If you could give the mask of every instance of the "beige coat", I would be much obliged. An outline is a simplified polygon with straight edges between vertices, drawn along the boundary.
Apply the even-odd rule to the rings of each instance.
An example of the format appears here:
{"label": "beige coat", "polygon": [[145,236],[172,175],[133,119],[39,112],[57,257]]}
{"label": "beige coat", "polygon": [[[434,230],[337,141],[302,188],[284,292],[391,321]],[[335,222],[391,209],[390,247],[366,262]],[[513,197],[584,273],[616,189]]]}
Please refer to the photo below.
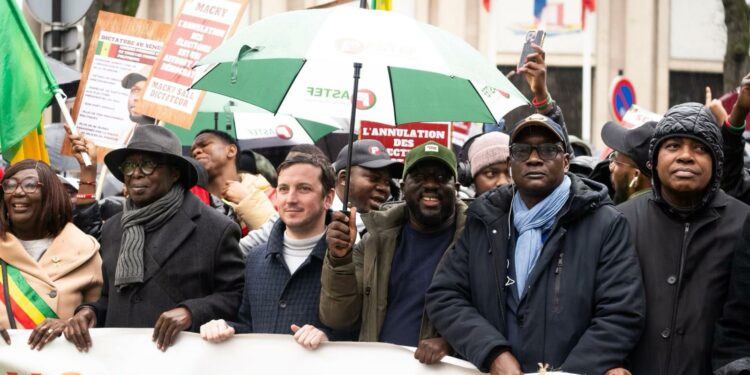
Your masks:
{"label": "beige coat", "polygon": [[276,211],[273,204],[266,194],[266,190],[272,188],[269,182],[260,174],[256,175],[245,173],[241,173],[240,178],[242,186],[247,190],[248,194],[239,204],[231,204],[242,223],[246,227],[250,230],[254,230],[260,228]]}
{"label": "beige coat", "polygon": [[[16,237],[8,232],[6,240],[0,239],[0,257],[21,272],[27,282],[57,314],[62,319],[67,319],[73,316],[75,308],[84,302],[93,302],[99,298],[102,286],[102,262],[99,252],[99,243],[92,237],[83,233],[73,223],[68,223],[37,262],[30,256]],[[5,306],[0,302],[0,326],[8,328],[9,324]]]}

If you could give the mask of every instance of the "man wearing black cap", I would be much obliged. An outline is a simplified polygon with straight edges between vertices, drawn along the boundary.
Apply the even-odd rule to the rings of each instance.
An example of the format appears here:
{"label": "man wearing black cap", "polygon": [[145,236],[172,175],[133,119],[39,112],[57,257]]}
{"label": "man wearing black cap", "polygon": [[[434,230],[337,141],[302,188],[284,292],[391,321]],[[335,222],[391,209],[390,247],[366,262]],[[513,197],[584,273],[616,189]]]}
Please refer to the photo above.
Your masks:
{"label": "man wearing black cap", "polygon": [[128,111],[130,120],[140,125],[151,124],[155,124],[155,119],[140,113],[135,110],[135,107],[140,100],[146,87],[147,77],[143,74],[141,74],[146,72],[132,72],[123,77],[121,84],[123,88],[130,90],[130,93],[128,97]]}
{"label": "man wearing black cap", "polygon": [[609,157],[610,163],[609,168],[611,181],[614,192],[614,204],[619,204],[651,190],[651,171],[648,167],[648,149],[656,127],[656,122],[650,121],[632,129],[628,129],[614,122],[609,122],[604,125],[601,135],[604,143],[614,150]]}
{"label": "man wearing black cap", "polygon": [[383,211],[371,211],[362,217],[368,230],[359,243],[354,244],[356,231],[354,215],[348,217],[341,212],[335,212],[326,236],[328,245],[321,278],[320,321],[333,329],[348,331],[359,329],[361,341],[377,341],[417,347],[415,357],[424,363],[435,363],[451,351],[444,339],[440,337],[424,313],[425,293],[436,270],[443,266],[445,256],[454,245],[463,229],[466,205],[456,198],[457,159],[451,150],[435,142],[431,141],[413,148],[406,156],[402,186],[405,202]]}
{"label": "man wearing black cap", "polygon": [[[356,208],[356,224],[358,233],[363,233],[365,227],[360,215],[377,209],[391,197],[391,179],[402,174],[403,164],[396,160],[392,160],[381,142],[374,140],[358,140],[353,143],[352,151],[351,174],[349,189],[349,199],[352,206]],[[332,207],[333,210],[342,210],[344,206],[343,202],[346,177],[346,167],[348,152],[348,144],[339,153],[333,165],[336,176],[336,193]]]}
{"label": "man wearing black cap", "polygon": [[603,374],[620,367],[637,340],[643,327],[645,308],[640,269],[630,242],[627,221],[613,206],[603,185],[568,173],[569,147],[564,128],[543,115],[536,114],[526,118],[514,127],[510,140],[510,167],[514,184],[499,187],[477,198],[468,210],[464,233],[454,250],[450,252],[435,276],[427,294],[427,312],[438,331],[458,353],[482,370],[498,374],[517,374],[537,372],[539,362],[560,371],[584,374]]}
{"label": "man wearing black cap", "polygon": [[115,177],[125,183],[129,194],[123,212],[107,220],[102,229],[101,242],[104,282],[101,297],[96,303],[80,305],[65,331],[66,338],[74,343],[79,350],[86,351],[92,345],[88,330],[92,327],[154,327],[153,339],[159,349],[164,350],[173,344],[179,332],[185,330],[196,332],[202,324],[214,318],[233,319],[239,305],[243,288],[243,264],[238,245],[239,226],[203,203],[187,190],[196,183],[196,171],[190,162],[181,156],[181,144],[176,135],[164,127],[145,125],[137,127],[127,147],[110,151],[103,159]]}

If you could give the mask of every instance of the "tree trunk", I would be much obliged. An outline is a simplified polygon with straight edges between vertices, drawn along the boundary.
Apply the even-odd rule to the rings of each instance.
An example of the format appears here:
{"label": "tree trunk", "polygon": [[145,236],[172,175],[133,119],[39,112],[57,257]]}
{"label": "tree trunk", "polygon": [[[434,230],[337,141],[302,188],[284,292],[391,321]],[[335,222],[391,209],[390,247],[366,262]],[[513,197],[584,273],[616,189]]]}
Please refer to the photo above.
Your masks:
{"label": "tree trunk", "polygon": [[140,0],[95,0],[86,14],[84,26],[84,43],[83,58],[85,59],[87,55],[90,42],[97,19],[99,11],[104,11],[131,16],[135,16],[139,6]]}
{"label": "tree trunk", "polygon": [[729,92],[737,88],[741,80],[750,70],[750,63],[748,54],[750,47],[750,9],[745,0],[722,0],[725,16],[725,22],[727,34],[727,41],[723,69],[723,84],[724,92]]}

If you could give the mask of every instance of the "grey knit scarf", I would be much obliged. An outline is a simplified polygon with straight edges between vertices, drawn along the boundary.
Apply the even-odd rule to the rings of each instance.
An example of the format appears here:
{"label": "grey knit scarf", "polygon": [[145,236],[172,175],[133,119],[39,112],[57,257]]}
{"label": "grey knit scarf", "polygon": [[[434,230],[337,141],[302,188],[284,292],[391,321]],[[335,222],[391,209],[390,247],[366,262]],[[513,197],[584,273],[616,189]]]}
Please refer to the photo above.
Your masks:
{"label": "grey knit scarf", "polygon": [[182,206],[185,190],[181,185],[175,184],[167,194],[152,203],[140,208],[136,208],[130,199],[126,200],[121,221],[122,229],[121,245],[116,268],[115,285],[119,290],[130,284],[143,282],[144,274],[144,261],[145,233],[159,228],[167,222]]}

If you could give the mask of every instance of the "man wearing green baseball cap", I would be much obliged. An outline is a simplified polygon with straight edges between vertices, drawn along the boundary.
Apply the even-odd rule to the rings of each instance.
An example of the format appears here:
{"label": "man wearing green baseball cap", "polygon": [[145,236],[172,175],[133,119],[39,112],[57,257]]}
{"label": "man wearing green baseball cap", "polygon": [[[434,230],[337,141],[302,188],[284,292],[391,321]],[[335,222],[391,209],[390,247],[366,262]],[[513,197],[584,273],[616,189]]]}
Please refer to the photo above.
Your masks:
{"label": "man wearing green baseball cap", "polygon": [[321,279],[320,321],[334,329],[351,330],[360,329],[360,341],[377,341],[418,347],[414,357],[425,363],[435,363],[450,352],[450,347],[437,333],[424,313],[425,294],[448,249],[452,248],[463,230],[466,205],[456,197],[457,161],[453,151],[439,144],[431,141],[413,148],[406,156],[401,187],[405,201],[387,210],[373,211],[361,217],[369,231],[357,244],[353,244],[356,232],[354,212],[348,217],[343,212],[334,212],[327,233],[328,252],[325,258]]}

